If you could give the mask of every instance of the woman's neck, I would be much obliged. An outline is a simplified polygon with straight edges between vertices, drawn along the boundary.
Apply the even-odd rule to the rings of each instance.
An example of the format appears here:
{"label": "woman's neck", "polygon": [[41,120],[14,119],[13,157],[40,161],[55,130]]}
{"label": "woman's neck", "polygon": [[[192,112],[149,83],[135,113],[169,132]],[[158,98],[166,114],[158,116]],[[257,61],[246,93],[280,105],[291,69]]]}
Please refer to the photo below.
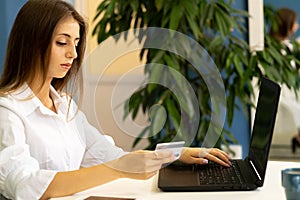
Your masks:
{"label": "woman's neck", "polygon": [[43,84],[29,84],[29,86],[33,92],[36,97],[41,101],[44,106],[56,113],[57,112],[52,98],[51,99],[50,90],[51,80],[47,81],[42,85]]}

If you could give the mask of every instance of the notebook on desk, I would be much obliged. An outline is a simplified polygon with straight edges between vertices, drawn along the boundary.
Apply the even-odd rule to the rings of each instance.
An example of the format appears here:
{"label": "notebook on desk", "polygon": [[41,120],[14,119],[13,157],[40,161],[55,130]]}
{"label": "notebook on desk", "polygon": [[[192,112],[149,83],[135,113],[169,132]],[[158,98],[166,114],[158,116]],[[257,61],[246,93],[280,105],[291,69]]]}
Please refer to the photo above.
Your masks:
{"label": "notebook on desk", "polygon": [[[280,94],[280,89],[279,85],[268,79],[263,77],[261,81],[258,99],[256,109],[248,155],[245,159],[240,159],[232,160],[232,167],[227,168],[213,163],[206,165],[178,165],[172,164],[160,170],[158,180],[158,187],[164,191],[219,191],[252,190],[263,186],[273,132],[277,111]],[[234,173],[233,175],[229,173]]]}

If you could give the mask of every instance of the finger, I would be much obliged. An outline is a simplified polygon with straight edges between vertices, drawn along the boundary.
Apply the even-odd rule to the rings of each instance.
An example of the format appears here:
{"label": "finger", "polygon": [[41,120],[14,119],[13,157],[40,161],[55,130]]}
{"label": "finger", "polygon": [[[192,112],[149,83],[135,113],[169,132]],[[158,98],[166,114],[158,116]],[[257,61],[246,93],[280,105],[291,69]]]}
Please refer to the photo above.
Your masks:
{"label": "finger", "polygon": [[227,157],[227,159],[231,160],[231,156],[230,158],[229,154],[222,150],[218,149],[215,149],[219,151],[219,153],[220,153],[226,157]]}
{"label": "finger", "polygon": [[175,156],[174,156],[172,151],[162,152],[158,151],[157,153],[157,157],[156,159],[159,163],[163,164],[167,163],[171,163],[171,162],[175,161]]}
{"label": "finger", "polygon": [[172,154],[170,157],[159,159],[153,159],[151,158],[146,161],[145,166],[149,167],[150,165],[150,167],[154,166],[158,166],[156,167],[158,170],[161,166],[162,165],[166,163],[170,163],[175,161],[175,158]]}
{"label": "finger", "polygon": [[201,148],[199,152],[199,155],[197,155],[201,158],[207,157],[205,156],[210,153],[212,149],[208,148],[210,149],[206,148]]}
{"label": "finger", "polygon": [[228,164],[231,165],[230,159],[231,160],[227,153],[219,149],[214,148],[214,149],[211,150],[210,153],[212,155],[219,158]]}
{"label": "finger", "polygon": [[171,150],[160,150],[158,151],[153,151],[152,154],[152,158],[158,160],[159,160],[172,157],[173,153]]}
{"label": "finger", "polygon": [[144,168],[145,172],[149,172],[156,171],[160,170],[162,167],[162,166],[166,166],[166,164],[170,164],[175,160],[173,159],[167,159],[155,160],[151,159],[153,160],[148,161]]}
{"label": "finger", "polygon": [[206,158],[210,160],[223,166],[230,167],[230,164],[226,162],[211,154],[207,154]]}
{"label": "finger", "polygon": [[209,154],[210,154],[223,160],[228,163],[230,162],[230,158],[227,153],[221,150],[216,148],[213,148],[208,150],[210,151],[206,154],[207,155],[203,157],[205,157]]}
{"label": "finger", "polygon": [[144,165],[143,169],[148,172],[153,171],[159,170],[163,164],[173,162],[175,159],[174,155],[173,157],[173,152],[170,150],[149,151],[148,151],[146,150],[142,152],[143,158],[144,156],[144,161],[143,165]]}
{"label": "finger", "polygon": [[162,165],[166,163],[170,163],[174,161],[175,160],[175,156],[174,158],[172,151],[168,150],[164,150],[160,151],[148,151],[146,156],[145,159],[144,168],[146,172],[156,171],[160,169],[161,169]]}
{"label": "finger", "polygon": [[192,163],[203,165],[208,164],[209,161],[207,159],[203,158],[194,158],[194,162]]}

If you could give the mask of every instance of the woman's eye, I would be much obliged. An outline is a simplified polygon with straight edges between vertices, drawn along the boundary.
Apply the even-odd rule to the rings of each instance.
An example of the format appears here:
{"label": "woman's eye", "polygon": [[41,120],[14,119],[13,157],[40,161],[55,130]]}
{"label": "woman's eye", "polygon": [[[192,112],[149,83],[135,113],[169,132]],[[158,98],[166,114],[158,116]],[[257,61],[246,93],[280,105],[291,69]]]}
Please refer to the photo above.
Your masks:
{"label": "woman's eye", "polygon": [[56,41],[57,45],[63,46],[67,44],[68,43],[62,42],[57,41],[57,43]]}
{"label": "woman's eye", "polygon": [[79,44],[79,41],[75,41],[77,42],[74,42],[74,44],[77,48]]}

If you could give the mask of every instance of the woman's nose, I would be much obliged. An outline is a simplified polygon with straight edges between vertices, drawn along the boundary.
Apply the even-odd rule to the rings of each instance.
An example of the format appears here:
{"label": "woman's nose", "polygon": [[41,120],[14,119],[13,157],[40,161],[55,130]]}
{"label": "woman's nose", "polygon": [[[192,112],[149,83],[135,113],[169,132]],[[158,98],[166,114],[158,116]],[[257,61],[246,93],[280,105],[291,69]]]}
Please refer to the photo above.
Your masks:
{"label": "woman's nose", "polygon": [[77,54],[76,46],[74,45],[73,47],[73,45],[69,47],[67,53],[67,55],[65,55],[69,58],[70,58],[74,59],[77,58],[78,55]]}

